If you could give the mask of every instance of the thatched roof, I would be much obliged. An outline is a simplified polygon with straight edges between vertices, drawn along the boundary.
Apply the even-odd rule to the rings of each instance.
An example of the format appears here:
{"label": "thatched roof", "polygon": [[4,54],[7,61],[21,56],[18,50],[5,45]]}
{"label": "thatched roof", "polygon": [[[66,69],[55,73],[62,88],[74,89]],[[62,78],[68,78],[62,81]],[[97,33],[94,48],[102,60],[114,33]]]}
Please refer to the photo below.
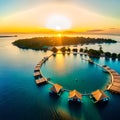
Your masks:
{"label": "thatched roof", "polygon": [[108,96],[101,90],[97,90],[93,92],[92,91],[92,95],[97,102],[104,99],[104,98],[108,98]]}
{"label": "thatched roof", "polygon": [[69,97],[69,98],[78,99],[82,99],[82,94],[75,90],[71,91],[70,90]]}
{"label": "thatched roof", "polygon": [[59,93],[60,91],[63,87],[62,86],[58,84],[54,84],[53,87],[50,88],[50,90],[56,93]]}

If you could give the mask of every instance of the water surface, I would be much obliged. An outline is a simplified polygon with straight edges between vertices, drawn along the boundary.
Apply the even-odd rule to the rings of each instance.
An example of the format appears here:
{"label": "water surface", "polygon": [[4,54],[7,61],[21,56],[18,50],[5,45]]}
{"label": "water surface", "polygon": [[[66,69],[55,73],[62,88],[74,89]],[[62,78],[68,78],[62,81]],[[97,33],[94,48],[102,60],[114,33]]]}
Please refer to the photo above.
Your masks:
{"label": "water surface", "polygon": [[[61,96],[57,98],[49,95],[49,88],[52,86],[48,84],[40,87],[36,86],[35,81],[33,77],[33,73],[34,67],[44,56],[51,54],[51,52],[45,52],[29,50],[23,50],[16,47],[11,44],[12,41],[16,40],[16,38],[0,38],[0,120],[91,120],[108,120],[112,119],[119,120],[120,118],[118,113],[120,110],[120,95],[111,94],[110,92],[105,92],[110,98],[109,104],[96,105],[92,103],[89,97],[85,96],[83,98],[83,103],[79,106],[68,104],[68,92],[64,92]],[[105,85],[109,77],[106,73],[105,75],[100,68],[94,65],[90,65],[86,62],[81,60],[80,56],[67,55],[62,56],[51,57],[46,64],[42,67],[42,71],[45,75],[50,77],[53,82],[58,82],[67,88],[74,89],[73,86],[81,92],[89,92],[95,89],[100,88],[104,88]],[[120,73],[120,61],[116,60],[114,61],[110,59],[106,61],[103,57],[100,59],[95,59],[96,63],[104,64],[108,65],[115,70]],[[115,44],[104,44],[103,49],[113,52],[117,51],[119,54],[119,43]],[[19,35],[17,39],[37,36],[39,35],[29,35]],[[120,40],[120,36],[109,36],[109,38],[116,38],[116,40]],[[80,84],[76,84],[75,79],[77,79]],[[69,79],[71,82],[71,84],[68,84]],[[86,46],[91,47],[91,44]],[[97,43],[95,46],[98,47]],[[93,75],[95,76],[93,80]]]}

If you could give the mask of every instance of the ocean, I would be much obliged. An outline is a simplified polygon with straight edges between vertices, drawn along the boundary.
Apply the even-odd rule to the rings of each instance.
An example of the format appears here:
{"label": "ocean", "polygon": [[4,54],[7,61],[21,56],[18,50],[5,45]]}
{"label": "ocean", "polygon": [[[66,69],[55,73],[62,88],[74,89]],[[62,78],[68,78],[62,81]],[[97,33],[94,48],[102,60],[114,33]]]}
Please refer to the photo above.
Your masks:
{"label": "ocean", "polygon": [[[60,97],[51,96],[49,93],[49,90],[51,86],[50,84],[46,84],[38,87],[35,82],[33,75],[35,65],[45,56],[51,55],[50,51],[45,52],[41,51],[29,50],[23,50],[16,47],[11,44],[14,40],[19,39],[25,38],[36,37],[40,34],[19,34],[18,37],[14,37],[0,38],[0,120],[108,120],[112,119],[119,120],[120,118],[119,112],[120,110],[120,95],[113,94],[108,91],[104,92],[110,97],[110,101],[107,104],[95,105],[88,96],[83,96],[83,99],[81,105],[72,104],[72,105],[68,103],[68,98],[69,92],[63,92]],[[84,94],[89,93],[97,89],[103,89],[104,91],[106,85],[110,82],[110,78],[109,74],[103,72],[101,68],[95,65],[90,64],[86,61],[82,60],[80,55],[67,54],[63,55],[64,54],[59,54],[54,57],[53,56],[42,66],[41,70],[44,76],[49,77],[52,82],[61,84],[65,88],[71,90],[76,89],[80,92]],[[110,38],[118,41],[118,43],[112,44],[102,44],[103,51],[108,51],[113,52],[120,53],[120,36],[102,35],[90,35],[86,37],[95,37]],[[106,64],[120,73],[120,61],[116,60],[106,60],[103,58],[98,59],[94,59],[94,61],[102,65]],[[93,45],[89,45],[77,46],[79,48],[86,48],[84,47],[99,49],[98,43]]]}

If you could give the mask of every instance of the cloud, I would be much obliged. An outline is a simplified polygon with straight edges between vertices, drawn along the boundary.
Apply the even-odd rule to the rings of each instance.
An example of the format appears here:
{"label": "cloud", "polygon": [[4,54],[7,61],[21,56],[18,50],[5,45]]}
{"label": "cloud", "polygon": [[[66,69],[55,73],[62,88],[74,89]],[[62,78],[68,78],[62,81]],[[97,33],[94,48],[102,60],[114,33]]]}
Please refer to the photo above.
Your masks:
{"label": "cloud", "polygon": [[108,28],[113,30],[114,29],[118,29],[116,28]]}
{"label": "cloud", "polygon": [[105,30],[99,29],[95,29],[91,30],[87,30],[86,32],[94,33],[97,32],[103,32]]}

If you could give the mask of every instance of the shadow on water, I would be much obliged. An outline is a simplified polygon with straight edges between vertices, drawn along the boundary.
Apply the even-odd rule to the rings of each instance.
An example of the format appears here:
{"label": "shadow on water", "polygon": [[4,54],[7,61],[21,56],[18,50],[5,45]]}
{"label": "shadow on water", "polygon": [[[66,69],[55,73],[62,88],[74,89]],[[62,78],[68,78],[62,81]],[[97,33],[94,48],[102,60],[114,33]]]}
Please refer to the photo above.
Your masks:
{"label": "shadow on water", "polygon": [[102,110],[106,108],[109,102],[110,101],[104,101],[106,102],[101,102],[95,103],[95,106],[100,110]]}
{"label": "shadow on water", "polygon": [[69,101],[68,104],[68,106],[71,112],[77,112],[81,110],[81,106],[82,106],[81,102],[79,102]]}
{"label": "shadow on water", "polygon": [[70,55],[69,51],[67,54],[68,55]]}
{"label": "shadow on water", "polygon": [[105,57],[105,61],[109,61],[111,59],[109,57]]}
{"label": "shadow on water", "polygon": [[63,52],[62,55],[65,56],[66,54],[67,53]]}
{"label": "shadow on water", "polygon": [[110,59],[114,62],[116,62],[116,58],[114,58]]}
{"label": "shadow on water", "polygon": [[68,104],[68,106],[69,112],[72,117],[78,119],[76,120],[80,120],[77,118],[82,118],[82,103],[78,102],[74,102],[73,100],[73,102],[69,101]]}
{"label": "shadow on water", "polygon": [[88,62],[88,66],[94,66],[96,64]]}
{"label": "shadow on water", "polygon": [[56,94],[49,92],[49,94],[50,98],[54,101],[58,100],[60,96]]}

